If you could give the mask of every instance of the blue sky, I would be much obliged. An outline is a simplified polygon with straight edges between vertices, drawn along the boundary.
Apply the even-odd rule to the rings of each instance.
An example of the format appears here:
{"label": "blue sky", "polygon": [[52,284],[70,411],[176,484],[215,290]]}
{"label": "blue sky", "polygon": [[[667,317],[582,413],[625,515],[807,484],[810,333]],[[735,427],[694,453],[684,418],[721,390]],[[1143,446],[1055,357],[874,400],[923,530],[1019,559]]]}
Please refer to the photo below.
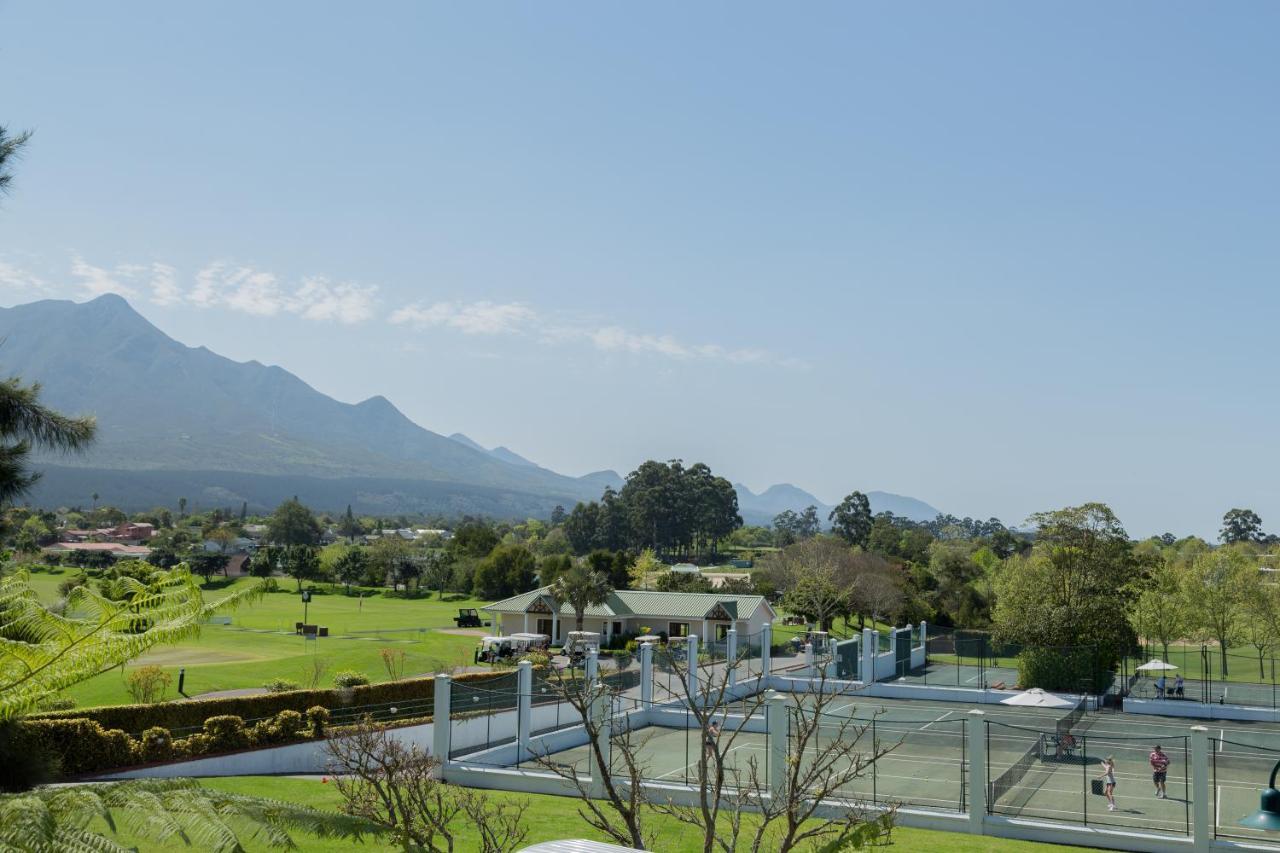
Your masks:
{"label": "blue sky", "polygon": [[0,218],[0,302],[117,291],[179,341],[283,366],[347,402],[382,393],[425,427],[502,444],[565,473],[631,468],[646,457],[698,460],[755,488],[789,480],[832,502],[856,487],[912,494],[950,512],[1020,521],[1030,512],[1093,499],[1111,503],[1132,532],[1213,533],[1226,508],[1250,505],[1280,531],[1275,434],[1280,399],[1273,387],[1280,262],[1280,58],[1274,49],[1280,6],[1262,2],[1206,6],[1192,3],[766,4],[60,4],[0,3],[0,122],[36,132]]}

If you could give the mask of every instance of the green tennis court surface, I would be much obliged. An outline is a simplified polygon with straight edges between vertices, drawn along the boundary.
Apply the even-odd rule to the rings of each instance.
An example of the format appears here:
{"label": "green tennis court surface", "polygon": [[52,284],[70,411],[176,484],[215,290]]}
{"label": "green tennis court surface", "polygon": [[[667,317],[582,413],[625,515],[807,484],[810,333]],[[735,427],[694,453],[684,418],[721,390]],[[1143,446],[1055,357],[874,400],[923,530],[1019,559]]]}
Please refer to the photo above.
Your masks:
{"label": "green tennis court surface", "polygon": [[[1082,714],[1068,729],[1058,726],[1065,711],[982,705],[984,736],[976,745],[968,735],[971,706],[954,703],[850,697],[837,697],[824,710],[833,720],[822,728],[820,737],[837,736],[842,716],[866,727],[860,739],[869,753],[873,742],[893,749],[869,767],[862,777],[841,789],[842,795],[864,801],[958,811],[965,808],[964,771],[975,749],[986,752],[989,783],[996,783],[993,814],[1185,835],[1190,824],[1190,727],[1196,723],[1182,718],[1128,716],[1105,711]],[[1233,828],[1237,821],[1257,808],[1259,793],[1274,762],[1280,757],[1280,724],[1236,722],[1211,729],[1213,813],[1221,835],[1244,838],[1265,836]],[[697,729],[652,726],[631,733],[647,779],[682,783],[696,781],[701,744]],[[766,734],[735,730],[730,717],[719,740],[726,769],[746,773],[753,760],[763,779],[767,766]],[[1105,797],[1091,793],[1091,781],[1100,775],[1102,758],[1111,755],[1117,767],[1116,811],[1108,811]],[[1165,798],[1156,798],[1148,756],[1157,743],[1170,757]],[[579,746],[550,756],[557,763],[588,772],[588,748]],[[793,693],[786,698],[801,713],[812,712],[813,698]],[[615,751],[615,773],[622,770]]]}

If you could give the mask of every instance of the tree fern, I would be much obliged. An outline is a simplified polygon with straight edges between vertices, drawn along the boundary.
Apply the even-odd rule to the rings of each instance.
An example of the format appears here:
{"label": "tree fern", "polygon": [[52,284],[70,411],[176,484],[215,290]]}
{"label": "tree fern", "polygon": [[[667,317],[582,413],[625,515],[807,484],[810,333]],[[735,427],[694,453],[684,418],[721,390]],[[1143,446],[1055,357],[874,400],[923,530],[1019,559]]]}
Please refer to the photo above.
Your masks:
{"label": "tree fern", "polygon": [[135,658],[158,644],[173,643],[195,636],[209,615],[262,595],[258,587],[237,592],[210,604],[205,602],[199,585],[183,567],[158,573],[146,584],[131,578],[122,578],[126,599],[110,600],[86,586],[77,587],[68,594],[66,616],[53,613],[38,601],[24,569],[0,580],[0,721],[29,712],[43,698]]}
{"label": "tree fern", "polygon": [[130,840],[149,840],[171,847],[183,846],[222,853],[243,852],[241,835],[259,844],[276,848],[295,848],[290,832],[304,830],[318,836],[359,838],[370,831],[370,825],[358,818],[281,801],[235,794],[205,788],[191,780],[145,780],[35,790],[21,794],[0,796],[0,849],[36,853],[62,851],[101,853],[132,850],[111,838],[118,833]]}

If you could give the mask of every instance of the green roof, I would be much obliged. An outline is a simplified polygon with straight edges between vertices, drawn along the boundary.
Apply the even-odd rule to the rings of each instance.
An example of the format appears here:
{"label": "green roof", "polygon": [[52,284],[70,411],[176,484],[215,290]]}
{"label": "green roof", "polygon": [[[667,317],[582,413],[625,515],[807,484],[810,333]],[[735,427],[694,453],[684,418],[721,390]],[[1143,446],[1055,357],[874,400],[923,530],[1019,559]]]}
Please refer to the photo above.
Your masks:
{"label": "green roof", "polygon": [[[626,590],[612,591],[604,604],[589,607],[584,615],[600,617],[623,616],[701,618],[718,605],[736,619],[751,619],[762,606],[768,609],[768,615],[772,618],[772,610],[762,596],[712,593],[691,593]],[[487,611],[499,613],[524,613],[540,598],[550,607],[554,606],[549,594],[550,587],[544,587],[484,606]],[[573,616],[573,608],[563,603],[559,610],[562,615]]]}

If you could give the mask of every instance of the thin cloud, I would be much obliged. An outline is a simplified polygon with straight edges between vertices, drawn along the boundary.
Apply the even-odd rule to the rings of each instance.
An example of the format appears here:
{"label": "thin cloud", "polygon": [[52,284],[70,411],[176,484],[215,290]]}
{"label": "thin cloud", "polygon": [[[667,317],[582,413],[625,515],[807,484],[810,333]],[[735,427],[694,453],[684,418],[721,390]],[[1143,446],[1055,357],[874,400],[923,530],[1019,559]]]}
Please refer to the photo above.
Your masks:
{"label": "thin cloud", "polygon": [[55,291],[43,279],[8,261],[0,258],[0,289],[15,291],[22,296],[43,296],[50,295]]}
{"label": "thin cloud", "polygon": [[419,328],[443,327],[454,329],[468,335],[498,335],[523,333],[539,320],[537,313],[521,303],[497,303],[481,301],[467,303],[454,301],[450,302],[437,302],[431,305],[413,304],[399,308],[390,315],[389,322],[398,325],[408,325]]}
{"label": "thin cloud", "polygon": [[378,295],[378,287],[348,282],[334,282],[322,276],[306,277],[295,287],[286,286],[274,273],[249,267],[217,262],[204,267],[196,274],[194,287],[186,297],[190,303],[201,308],[220,307],[254,316],[268,317],[284,314],[292,314],[308,320],[356,325],[373,317]]}

